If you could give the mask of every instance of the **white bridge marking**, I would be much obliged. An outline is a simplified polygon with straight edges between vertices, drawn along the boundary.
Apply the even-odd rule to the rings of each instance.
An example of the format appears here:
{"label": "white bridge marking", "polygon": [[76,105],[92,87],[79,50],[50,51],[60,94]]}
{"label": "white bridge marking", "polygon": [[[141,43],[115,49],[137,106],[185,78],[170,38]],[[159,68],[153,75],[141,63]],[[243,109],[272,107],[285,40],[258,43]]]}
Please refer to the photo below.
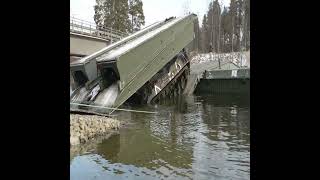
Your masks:
{"label": "white bridge marking", "polygon": [[237,77],[237,70],[232,70],[232,72],[231,76],[233,77]]}
{"label": "white bridge marking", "polygon": [[175,74],[173,72],[169,72],[168,74],[169,78],[169,80],[170,82],[173,78]]}
{"label": "white bridge marking", "polygon": [[[161,87],[160,89],[157,85],[153,86],[155,87],[155,92],[157,95],[160,90],[161,92]],[[158,90],[158,91],[157,92],[157,90]]]}
{"label": "white bridge marking", "polygon": [[175,62],[176,68],[176,69],[180,70],[181,69],[181,65],[179,63]]}

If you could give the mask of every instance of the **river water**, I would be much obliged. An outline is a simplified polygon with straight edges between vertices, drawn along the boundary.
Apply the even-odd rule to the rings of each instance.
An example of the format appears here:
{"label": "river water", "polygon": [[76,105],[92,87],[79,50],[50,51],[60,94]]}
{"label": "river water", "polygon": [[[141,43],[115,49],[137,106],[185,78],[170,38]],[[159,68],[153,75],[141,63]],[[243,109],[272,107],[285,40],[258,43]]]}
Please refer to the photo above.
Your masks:
{"label": "river water", "polygon": [[86,179],[207,179],[250,179],[250,111],[249,96],[245,95],[212,95],[210,96],[197,96],[179,97],[175,99],[155,105],[146,105],[133,108],[140,110],[156,111],[158,114],[152,114],[132,113],[124,112],[117,114],[117,118],[125,121],[129,123],[126,127],[120,130],[120,134],[111,136],[109,139],[98,141],[75,150],[70,151],[70,179],[79,180]]}

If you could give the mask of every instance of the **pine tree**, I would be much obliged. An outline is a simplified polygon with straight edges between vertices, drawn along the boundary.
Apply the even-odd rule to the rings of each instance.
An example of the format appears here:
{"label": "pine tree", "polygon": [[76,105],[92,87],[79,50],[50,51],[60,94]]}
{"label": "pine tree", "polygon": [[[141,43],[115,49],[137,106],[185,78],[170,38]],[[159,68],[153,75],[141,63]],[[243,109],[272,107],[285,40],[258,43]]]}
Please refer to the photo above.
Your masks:
{"label": "pine tree", "polygon": [[222,42],[222,46],[221,48],[222,52],[229,52],[231,51],[231,47],[232,27],[232,19],[230,13],[227,8],[224,7],[224,9],[221,16],[221,26]]}
{"label": "pine tree", "polygon": [[231,0],[230,3],[230,8],[229,8],[230,10],[229,11],[231,19],[232,32],[231,33],[231,50],[233,53],[234,49],[234,42],[235,30],[236,14],[236,5],[235,0]]}
{"label": "pine tree", "polygon": [[218,44],[217,48],[217,52],[220,53],[220,49],[221,35],[220,37],[221,33],[220,30],[221,32],[221,8],[219,2],[216,0],[217,15],[218,17],[217,16],[218,20],[218,25],[217,29],[218,27],[217,42],[218,43],[217,46]]}
{"label": "pine tree", "polygon": [[237,27],[237,43],[238,51],[241,51],[243,46],[242,47],[243,43],[243,33],[244,35],[243,26],[244,28],[243,23],[243,2],[242,0],[238,0],[237,3],[237,16],[238,20]]}
{"label": "pine tree", "polygon": [[209,46],[209,38],[207,37],[208,31],[208,25],[207,18],[206,14],[205,14],[202,21],[202,25],[200,31],[200,48],[201,52],[206,53],[210,50],[208,48]]}
{"label": "pine tree", "polygon": [[114,26],[115,29],[123,32],[127,32],[127,33],[131,32],[131,24],[130,22],[128,13],[129,9],[128,1],[126,0],[112,0],[117,2],[115,2],[115,7],[114,9],[115,11],[113,16]]}
{"label": "pine tree", "polygon": [[208,51],[209,52],[211,52],[214,48],[214,33],[213,28],[214,24],[213,9],[213,4],[211,1],[209,4],[209,9],[207,13],[207,27],[206,36],[208,39],[207,43],[206,43]]}
{"label": "pine tree", "polygon": [[202,52],[209,52],[209,46],[212,41],[212,50],[215,52],[224,52],[239,51],[243,49],[248,50],[250,47],[250,0],[230,0],[229,8],[224,8],[222,14],[220,8],[219,1],[215,0],[216,1],[210,2],[207,14],[205,14],[202,24],[201,30],[200,43],[200,48]]}
{"label": "pine tree", "polygon": [[183,15],[187,15],[190,14],[190,4],[189,0],[185,0],[183,4],[183,8],[182,6],[183,11]]}
{"label": "pine tree", "polygon": [[145,24],[145,19],[143,11],[143,4],[141,0],[129,0],[129,13],[131,20],[131,32],[133,32],[137,31],[141,29],[141,26]]}
{"label": "pine tree", "polygon": [[129,18],[128,11],[129,13],[129,8],[128,1],[126,0],[96,0],[96,5],[94,8],[95,12],[94,19],[97,26],[99,26],[99,29],[108,28],[109,28],[127,33],[132,31],[131,24]]}
{"label": "pine tree", "polygon": [[245,25],[245,44],[246,50],[249,50],[250,48],[250,0],[245,0],[244,3],[244,9],[245,23],[244,21]]}
{"label": "pine tree", "polygon": [[198,51],[199,51],[199,46],[200,36],[199,38],[200,34],[200,30],[198,18],[197,18],[194,23],[194,31],[195,37],[193,41],[193,50]]}
{"label": "pine tree", "polygon": [[104,22],[103,20],[105,16],[105,9],[103,8],[105,0],[96,0],[96,5],[94,7],[95,14],[94,15],[94,20],[97,26],[97,29],[101,30],[104,25],[103,22]]}

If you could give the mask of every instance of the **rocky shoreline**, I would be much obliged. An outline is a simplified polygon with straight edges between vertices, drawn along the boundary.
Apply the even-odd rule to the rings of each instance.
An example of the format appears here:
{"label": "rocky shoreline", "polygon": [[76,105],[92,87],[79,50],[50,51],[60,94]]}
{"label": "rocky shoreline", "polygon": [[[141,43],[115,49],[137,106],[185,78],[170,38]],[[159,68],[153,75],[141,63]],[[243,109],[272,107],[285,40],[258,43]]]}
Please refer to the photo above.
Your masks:
{"label": "rocky shoreline", "polygon": [[83,144],[89,141],[99,137],[108,137],[113,134],[118,133],[118,131],[121,125],[120,121],[118,120],[106,117],[94,115],[86,115],[74,114],[70,114],[70,144],[71,146],[81,144]]}

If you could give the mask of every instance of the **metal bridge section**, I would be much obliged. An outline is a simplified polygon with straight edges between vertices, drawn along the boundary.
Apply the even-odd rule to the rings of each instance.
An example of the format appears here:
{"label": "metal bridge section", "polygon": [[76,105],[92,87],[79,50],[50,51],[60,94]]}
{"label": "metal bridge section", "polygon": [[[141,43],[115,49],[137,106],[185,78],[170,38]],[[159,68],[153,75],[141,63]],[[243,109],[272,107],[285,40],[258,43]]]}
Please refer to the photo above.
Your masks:
{"label": "metal bridge section", "polygon": [[112,28],[106,28],[98,27],[93,23],[79,19],[74,17],[70,17],[70,34],[79,34],[83,35],[88,36],[99,38],[109,41],[111,41],[111,43],[115,42],[127,36],[127,34],[123,32],[111,29]]}

